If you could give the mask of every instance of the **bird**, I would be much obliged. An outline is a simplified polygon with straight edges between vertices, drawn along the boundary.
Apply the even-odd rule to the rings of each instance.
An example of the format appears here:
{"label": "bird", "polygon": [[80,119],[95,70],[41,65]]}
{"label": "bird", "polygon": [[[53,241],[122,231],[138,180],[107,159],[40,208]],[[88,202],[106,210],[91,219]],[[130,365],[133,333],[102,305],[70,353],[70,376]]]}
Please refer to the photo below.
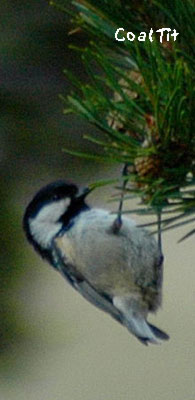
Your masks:
{"label": "bird", "polygon": [[135,221],[123,215],[120,230],[113,229],[117,217],[109,210],[91,207],[86,202],[86,198],[93,190],[89,187],[80,187],[73,183],[65,180],[59,180],[48,184],[37,192],[26,208],[23,219],[23,226],[27,239],[41,257],[50,263],[68,282],[76,290],[86,299],[100,309],[109,314],[117,321],[124,326],[143,344],[159,344],[170,338],[167,334],[147,321],[148,313],[155,312],[160,307],[162,299],[162,288],[163,264],[156,240],[148,231],[136,225]]}

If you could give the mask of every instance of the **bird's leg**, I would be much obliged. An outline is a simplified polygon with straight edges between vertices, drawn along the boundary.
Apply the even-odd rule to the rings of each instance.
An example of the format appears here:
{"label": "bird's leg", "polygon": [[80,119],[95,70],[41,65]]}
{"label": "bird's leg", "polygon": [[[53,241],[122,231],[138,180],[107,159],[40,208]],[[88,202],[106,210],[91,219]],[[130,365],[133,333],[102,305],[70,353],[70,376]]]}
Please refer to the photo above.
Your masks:
{"label": "bird's leg", "polygon": [[122,224],[122,210],[124,198],[124,195],[125,189],[128,179],[125,179],[126,176],[127,178],[128,172],[128,163],[125,163],[124,167],[122,171],[122,177],[124,178],[122,188],[121,196],[120,200],[119,205],[117,216],[113,223],[112,228],[112,230],[114,234],[118,234],[121,228]]}
{"label": "bird's leg", "polygon": [[158,266],[161,267],[163,263],[164,259],[163,253],[162,250],[162,240],[161,223],[161,209],[158,209],[157,214],[158,230],[158,243],[159,255],[159,259]]}

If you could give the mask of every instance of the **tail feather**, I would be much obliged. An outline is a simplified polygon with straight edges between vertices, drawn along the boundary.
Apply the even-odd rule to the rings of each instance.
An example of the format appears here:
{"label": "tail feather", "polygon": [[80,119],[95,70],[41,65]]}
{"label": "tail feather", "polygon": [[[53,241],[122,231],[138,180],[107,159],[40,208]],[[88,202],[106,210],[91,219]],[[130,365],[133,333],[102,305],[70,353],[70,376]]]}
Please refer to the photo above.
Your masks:
{"label": "tail feather", "polygon": [[158,328],[151,324],[146,321],[143,316],[136,317],[132,316],[131,318],[125,319],[124,323],[128,329],[133,335],[137,337],[137,339],[143,343],[144,345],[148,345],[149,343],[156,344],[160,344],[164,340],[168,340],[169,336]]}
{"label": "tail feather", "polygon": [[154,343],[159,344],[164,340],[168,340],[170,336],[163,331],[151,324],[147,322],[148,326],[149,326],[156,337],[158,340],[159,338],[158,343],[150,340],[148,337],[138,337],[137,335],[138,340],[145,345],[148,345],[148,343]]}
{"label": "tail feather", "polygon": [[169,335],[167,334],[163,331],[153,325],[149,323],[148,324],[149,326],[157,338],[161,339],[162,340],[167,340],[169,339]]}
{"label": "tail feather", "polygon": [[168,335],[161,331],[157,328],[152,325],[148,324],[146,320],[142,317],[138,318],[132,317],[132,318],[125,321],[125,324],[130,332],[138,338],[143,344],[147,345],[148,343],[159,344],[160,344],[162,340],[167,339],[168,339]]}
{"label": "tail feather", "polygon": [[158,328],[151,324],[147,322],[146,318],[147,316],[147,309],[142,306],[144,305],[140,302],[138,297],[136,298],[132,296],[130,297],[124,297],[118,296],[113,298],[113,304],[121,313],[122,318],[122,322],[133,335],[136,336],[139,341],[146,345],[150,343],[156,344],[160,344],[164,340],[168,340],[169,336]]}

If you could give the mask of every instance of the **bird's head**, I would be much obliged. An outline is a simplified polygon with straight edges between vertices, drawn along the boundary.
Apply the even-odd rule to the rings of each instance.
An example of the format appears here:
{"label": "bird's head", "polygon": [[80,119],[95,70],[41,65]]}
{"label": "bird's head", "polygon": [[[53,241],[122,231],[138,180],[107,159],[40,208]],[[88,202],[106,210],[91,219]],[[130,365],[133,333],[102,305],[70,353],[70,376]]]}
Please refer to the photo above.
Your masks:
{"label": "bird's head", "polygon": [[64,228],[66,229],[77,215],[81,212],[89,208],[85,202],[85,198],[91,190],[87,188],[79,190],[79,188],[74,184],[62,181],[58,181],[49,184],[41,189],[35,196],[29,204],[26,209],[23,220],[23,224],[26,235],[29,241],[34,245],[35,249],[44,255],[44,251],[47,252],[51,245],[53,238]]}

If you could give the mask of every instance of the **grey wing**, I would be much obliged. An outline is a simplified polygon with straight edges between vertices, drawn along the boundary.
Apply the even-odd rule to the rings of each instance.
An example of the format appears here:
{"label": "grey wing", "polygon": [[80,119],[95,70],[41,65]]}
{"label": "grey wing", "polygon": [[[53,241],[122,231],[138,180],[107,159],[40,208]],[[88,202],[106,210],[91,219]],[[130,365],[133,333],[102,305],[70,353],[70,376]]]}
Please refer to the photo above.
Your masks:
{"label": "grey wing", "polygon": [[122,316],[119,311],[115,308],[112,302],[108,297],[103,294],[99,294],[89,283],[83,280],[83,281],[78,283],[75,287],[84,298],[85,298],[94,305],[99,308],[105,312],[109,313],[111,316],[119,322],[122,323]]}
{"label": "grey wing", "polygon": [[81,274],[77,272],[76,268],[67,262],[62,261],[61,257],[57,248],[55,248],[54,264],[57,269],[73,288],[77,290],[84,298],[103,311],[108,313],[115,319],[119,322],[123,324],[123,319],[122,315],[118,309],[114,306],[110,297],[103,293],[99,293],[95,290],[91,284],[89,284]]}

